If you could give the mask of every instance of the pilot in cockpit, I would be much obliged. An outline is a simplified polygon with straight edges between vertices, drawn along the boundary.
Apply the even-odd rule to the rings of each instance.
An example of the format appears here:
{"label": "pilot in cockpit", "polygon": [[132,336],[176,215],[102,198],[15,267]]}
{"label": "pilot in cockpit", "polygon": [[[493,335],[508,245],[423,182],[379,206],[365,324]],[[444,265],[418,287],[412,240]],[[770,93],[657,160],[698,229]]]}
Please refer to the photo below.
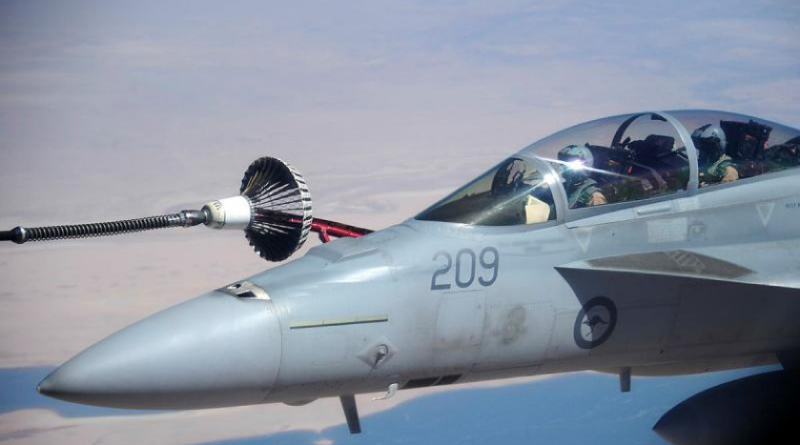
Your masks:
{"label": "pilot in cockpit", "polygon": [[701,187],[712,184],[732,182],[739,179],[739,172],[733,159],[726,154],[727,143],[725,133],[719,126],[708,124],[696,129],[691,136],[698,153],[699,177]]}
{"label": "pilot in cockpit", "polygon": [[594,157],[589,147],[574,145],[569,145],[559,151],[558,156],[560,163],[560,171],[567,194],[570,208],[579,208],[607,204],[607,199],[595,180],[591,176],[591,172],[594,166]]}

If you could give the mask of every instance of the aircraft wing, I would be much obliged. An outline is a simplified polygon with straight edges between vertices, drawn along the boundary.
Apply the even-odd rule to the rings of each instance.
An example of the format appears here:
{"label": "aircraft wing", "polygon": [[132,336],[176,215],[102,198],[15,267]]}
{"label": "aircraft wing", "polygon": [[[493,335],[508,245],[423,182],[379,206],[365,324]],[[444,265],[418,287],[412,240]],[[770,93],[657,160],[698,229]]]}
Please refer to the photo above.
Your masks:
{"label": "aircraft wing", "polygon": [[[634,349],[668,352],[672,349],[695,348],[713,350],[715,345],[755,338],[760,339],[742,346],[742,352],[758,351],[760,341],[780,341],[789,344],[800,338],[800,323],[792,323],[800,312],[800,265],[790,257],[793,250],[774,242],[737,248],[724,247],[701,250],[669,250],[613,256],[584,260],[556,267],[572,289],[585,310],[601,297],[611,300],[617,311],[614,335],[604,344],[604,351],[611,353]],[[786,326],[798,326],[787,333]]]}

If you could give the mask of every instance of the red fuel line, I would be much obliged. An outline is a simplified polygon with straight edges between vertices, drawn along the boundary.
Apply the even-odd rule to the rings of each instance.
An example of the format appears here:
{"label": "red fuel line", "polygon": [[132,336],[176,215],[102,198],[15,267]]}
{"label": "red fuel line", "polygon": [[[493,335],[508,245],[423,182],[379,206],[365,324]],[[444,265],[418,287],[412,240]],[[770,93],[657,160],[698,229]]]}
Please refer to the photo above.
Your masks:
{"label": "red fuel line", "polygon": [[[311,225],[311,230],[319,234],[320,240],[324,243],[330,242],[332,237],[342,238],[341,237],[359,238],[373,232],[372,230],[361,228],[340,223],[333,221],[316,218],[313,218]],[[298,219],[292,219],[291,222],[298,223],[302,223],[302,221]]]}

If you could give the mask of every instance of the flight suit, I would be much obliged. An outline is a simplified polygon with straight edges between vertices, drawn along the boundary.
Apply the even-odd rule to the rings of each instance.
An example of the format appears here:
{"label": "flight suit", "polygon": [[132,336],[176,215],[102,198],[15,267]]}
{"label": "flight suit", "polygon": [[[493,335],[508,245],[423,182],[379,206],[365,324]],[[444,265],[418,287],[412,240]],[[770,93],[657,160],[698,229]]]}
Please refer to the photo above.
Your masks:
{"label": "flight suit", "polygon": [[727,155],[723,155],[715,162],[701,171],[700,180],[701,186],[711,184],[732,182],[739,179],[739,175],[736,166],[731,157]]}
{"label": "flight suit", "polygon": [[606,204],[607,201],[602,191],[593,179],[588,178],[573,187],[569,187],[573,190],[569,194],[569,204],[570,208],[577,208],[593,206]]}

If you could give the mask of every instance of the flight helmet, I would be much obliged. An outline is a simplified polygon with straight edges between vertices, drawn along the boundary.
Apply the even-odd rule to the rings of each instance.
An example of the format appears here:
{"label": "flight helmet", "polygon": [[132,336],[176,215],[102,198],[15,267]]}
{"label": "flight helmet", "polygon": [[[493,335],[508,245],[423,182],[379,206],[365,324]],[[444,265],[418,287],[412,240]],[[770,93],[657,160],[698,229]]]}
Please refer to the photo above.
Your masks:
{"label": "flight helmet", "polygon": [[565,182],[569,184],[579,183],[589,177],[589,170],[593,167],[594,157],[590,149],[586,146],[568,145],[560,150],[558,154],[558,159],[560,162],[560,172]]}
{"label": "flight helmet", "polygon": [[717,161],[726,151],[727,143],[725,133],[718,125],[708,124],[696,129],[691,136],[698,153],[698,159],[701,164]]}

